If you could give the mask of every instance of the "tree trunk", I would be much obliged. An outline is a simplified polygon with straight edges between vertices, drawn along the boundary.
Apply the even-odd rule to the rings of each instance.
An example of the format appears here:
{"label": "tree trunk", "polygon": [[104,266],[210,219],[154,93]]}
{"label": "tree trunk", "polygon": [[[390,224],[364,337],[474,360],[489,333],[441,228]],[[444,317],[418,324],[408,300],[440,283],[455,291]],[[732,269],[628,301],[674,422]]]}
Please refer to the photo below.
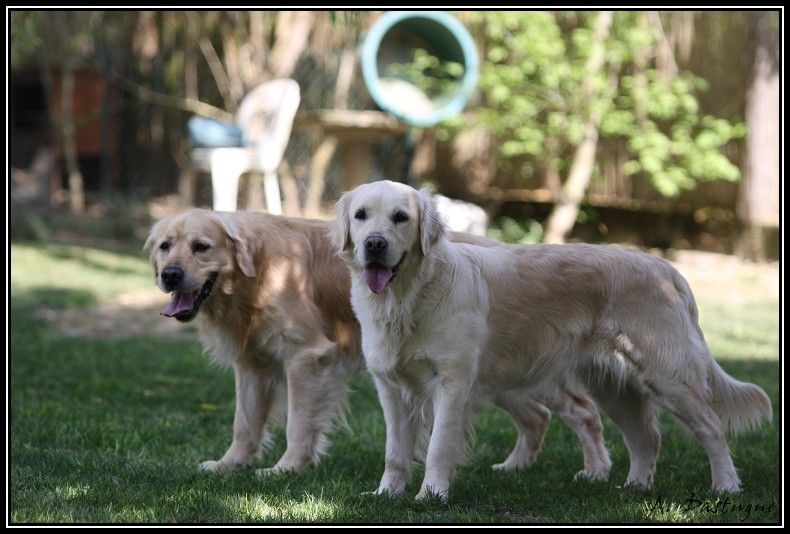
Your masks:
{"label": "tree trunk", "polygon": [[73,112],[74,86],[74,71],[72,66],[66,62],[63,67],[61,86],[61,139],[63,147],[63,153],[66,165],[68,176],[69,200],[71,212],[75,214],[83,214],[85,209],[84,178],[79,168],[78,157],[78,150],[76,144],[76,135]]}
{"label": "tree trunk", "polygon": [[315,13],[310,11],[281,11],[278,15],[275,42],[271,50],[269,68],[275,78],[290,77],[308,43],[308,39],[315,20]]}
{"label": "tree trunk", "polygon": [[[598,129],[603,113],[602,107],[593,105],[586,123],[584,137],[574,154],[568,178],[563,186],[561,195],[547,221],[544,243],[563,243],[566,236],[573,227],[590,180],[595,160],[598,136]],[[585,79],[580,91],[582,102],[594,103],[601,96],[596,93],[594,80],[602,74],[605,61],[605,41],[609,33],[613,17],[611,11],[601,11],[596,18],[593,41],[591,45],[592,50],[585,66]]]}
{"label": "tree trunk", "polygon": [[196,12],[190,12],[185,12],[188,41],[185,44],[184,55],[185,53],[185,65],[184,69],[185,83],[185,94],[187,99],[194,100],[199,100],[199,88],[198,65],[196,49],[196,43],[199,37],[200,27],[200,22]]}
{"label": "tree trunk", "polygon": [[568,178],[562,189],[560,198],[556,204],[548,220],[544,239],[545,243],[563,243],[567,234],[572,230],[579,212],[581,202],[588,187],[595,161],[595,155],[597,147],[598,133],[598,124],[589,120],[586,126],[584,138],[575,151]]}
{"label": "tree trunk", "polygon": [[255,65],[255,71],[258,76],[254,83],[247,83],[247,78],[253,76],[253,73],[248,73],[242,68],[240,46],[236,29],[227,21],[224,21],[221,30],[223,42],[224,68],[227,73],[230,85],[230,91],[239,103],[242,99],[246,88],[252,87],[265,81],[262,73],[263,67],[259,65]]}
{"label": "tree trunk", "polygon": [[765,259],[767,231],[779,225],[779,144],[780,98],[779,89],[777,20],[765,12],[752,13],[755,17],[755,46],[751,85],[747,94],[746,119],[748,130],[746,145],[745,167],[741,183],[737,211],[744,228],[737,248],[740,256],[757,261]]}
{"label": "tree trunk", "polygon": [[60,120],[60,115],[57,108],[56,98],[55,83],[52,70],[53,66],[49,55],[49,51],[43,47],[39,47],[37,54],[42,83],[44,87],[44,91],[45,101],[51,129],[53,136],[53,163],[51,169],[49,180],[49,203],[54,206],[60,203],[63,195],[62,178],[60,163],[60,157],[63,149],[58,150],[58,143],[56,143],[54,137],[59,136],[61,131]]}

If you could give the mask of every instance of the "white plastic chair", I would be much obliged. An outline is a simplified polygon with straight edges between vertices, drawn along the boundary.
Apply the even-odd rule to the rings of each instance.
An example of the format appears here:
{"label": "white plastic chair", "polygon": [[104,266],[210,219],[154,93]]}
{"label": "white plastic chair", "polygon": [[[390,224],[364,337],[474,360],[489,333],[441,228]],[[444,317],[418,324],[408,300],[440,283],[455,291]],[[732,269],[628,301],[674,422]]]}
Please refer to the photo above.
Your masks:
{"label": "white plastic chair", "polygon": [[195,166],[211,173],[214,211],[235,211],[237,207],[238,184],[241,175],[247,172],[261,172],[264,178],[264,193],[267,212],[274,214],[282,214],[279,184],[276,171],[282,159],[289,140],[295,115],[300,104],[300,88],[297,82],[291,79],[277,79],[263,83],[244,97],[236,116],[236,121],[243,131],[245,140],[251,146],[239,147],[198,148],[191,150],[190,158]]}

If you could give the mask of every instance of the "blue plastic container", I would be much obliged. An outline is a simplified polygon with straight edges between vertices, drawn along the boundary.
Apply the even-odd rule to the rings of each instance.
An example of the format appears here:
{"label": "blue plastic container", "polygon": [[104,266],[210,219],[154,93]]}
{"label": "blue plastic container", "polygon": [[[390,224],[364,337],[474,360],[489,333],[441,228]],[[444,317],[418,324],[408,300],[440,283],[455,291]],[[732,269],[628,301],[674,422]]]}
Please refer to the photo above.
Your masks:
{"label": "blue plastic container", "polygon": [[[429,127],[462,111],[476,86],[479,75],[479,62],[476,45],[468,31],[456,18],[446,12],[395,11],[385,13],[368,32],[361,45],[361,63],[364,82],[373,99],[380,108],[407,124],[420,127]],[[429,95],[412,83],[388,75],[388,67],[393,64],[407,62],[416,48],[423,48],[443,62],[459,62],[463,68],[463,75],[448,92],[438,95]]]}

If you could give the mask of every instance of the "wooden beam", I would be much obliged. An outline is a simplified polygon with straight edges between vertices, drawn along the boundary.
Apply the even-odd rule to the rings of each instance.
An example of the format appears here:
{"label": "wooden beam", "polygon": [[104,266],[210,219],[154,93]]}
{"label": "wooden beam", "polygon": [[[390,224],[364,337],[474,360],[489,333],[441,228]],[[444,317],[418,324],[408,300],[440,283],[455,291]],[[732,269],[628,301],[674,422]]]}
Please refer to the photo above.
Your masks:
{"label": "wooden beam", "polygon": [[294,129],[299,130],[319,129],[328,134],[337,135],[341,137],[356,136],[373,136],[382,137],[403,135],[409,128],[390,115],[381,111],[361,110],[321,109],[320,110],[302,111],[297,114],[294,125]]}

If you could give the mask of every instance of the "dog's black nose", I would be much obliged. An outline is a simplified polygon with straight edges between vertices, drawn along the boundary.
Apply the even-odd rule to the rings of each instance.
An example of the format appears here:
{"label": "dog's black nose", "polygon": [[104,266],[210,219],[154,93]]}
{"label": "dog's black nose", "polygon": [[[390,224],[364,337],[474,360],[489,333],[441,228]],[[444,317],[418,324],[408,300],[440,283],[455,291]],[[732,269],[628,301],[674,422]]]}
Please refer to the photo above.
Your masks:
{"label": "dog's black nose", "polygon": [[364,244],[366,251],[371,252],[382,252],[386,250],[388,245],[387,241],[383,237],[375,235],[371,235],[366,238]]}
{"label": "dog's black nose", "polygon": [[168,267],[163,269],[161,273],[161,277],[163,284],[167,290],[174,290],[180,284],[184,277],[184,272],[181,268],[177,267]]}

